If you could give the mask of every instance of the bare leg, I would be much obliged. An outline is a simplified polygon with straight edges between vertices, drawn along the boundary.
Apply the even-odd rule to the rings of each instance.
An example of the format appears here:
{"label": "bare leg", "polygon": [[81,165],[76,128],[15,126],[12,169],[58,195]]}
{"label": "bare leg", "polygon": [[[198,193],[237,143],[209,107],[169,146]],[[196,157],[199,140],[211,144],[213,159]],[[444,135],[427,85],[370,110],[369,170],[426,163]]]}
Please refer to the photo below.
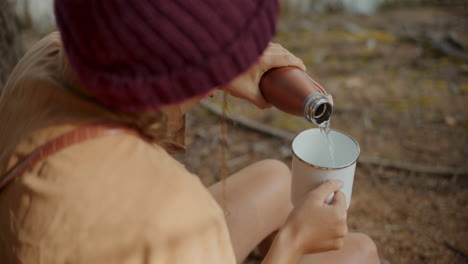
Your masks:
{"label": "bare leg", "polygon": [[[275,160],[265,160],[253,164],[232,175],[226,180],[224,194],[223,190],[223,183],[219,182],[209,187],[210,192],[227,213],[226,219],[237,261],[241,263],[252,250],[263,240],[261,251],[267,250],[275,235],[265,238],[282,226],[292,208],[290,201],[290,194],[291,176],[289,168],[284,164]],[[302,264],[311,263],[349,263],[374,264],[379,263],[376,247],[370,238],[362,234],[349,234],[345,239],[344,247],[340,250],[304,256],[301,262]]]}
{"label": "bare leg", "polygon": [[350,233],[345,237],[344,246],[340,250],[332,251],[321,253],[306,255],[301,259],[300,264],[313,264],[317,263],[338,264],[376,264],[380,263],[375,244],[369,237],[361,233]]}
{"label": "bare leg", "polygon": [[223,183],[219,182],[210,187],[209,190],[217,201],[227,212],[226,218],[232,242],[238,263],[241,263],[256,246],[271,233],[282,226],[292,208],[290,201],[289,192],[291,181],[290,169],[284,164],[275,160],[264,160],[249,166],[234,174],[226,179],[224,194],[223,193]]}

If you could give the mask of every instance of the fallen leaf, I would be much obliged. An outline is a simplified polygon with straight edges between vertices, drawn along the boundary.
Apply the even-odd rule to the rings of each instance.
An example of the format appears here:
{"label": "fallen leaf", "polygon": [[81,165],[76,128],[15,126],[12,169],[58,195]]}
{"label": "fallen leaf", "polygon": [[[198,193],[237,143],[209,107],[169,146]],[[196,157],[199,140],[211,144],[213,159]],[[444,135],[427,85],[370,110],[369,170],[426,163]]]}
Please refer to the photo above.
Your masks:
{"label": "fallen leaf", "polygon": [[444,119],[446,124],[450,126],[454,126],[458,123],[457,122],[456,118],[455,118],[451,116],[445,116],[445,118]]}

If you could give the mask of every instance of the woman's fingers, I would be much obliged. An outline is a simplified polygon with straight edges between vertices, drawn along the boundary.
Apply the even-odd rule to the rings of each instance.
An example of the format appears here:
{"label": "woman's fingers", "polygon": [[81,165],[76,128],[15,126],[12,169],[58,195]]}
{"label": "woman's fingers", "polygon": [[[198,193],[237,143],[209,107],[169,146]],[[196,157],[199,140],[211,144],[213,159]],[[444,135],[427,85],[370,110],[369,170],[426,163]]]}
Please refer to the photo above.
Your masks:
{"label": "woman's fingers", "polygon": [[306,71],[306,68],[302,60],[295,56],[286,49],[279,44],[275,43],[270,43],[262,56],[260,60],[261,63],[264,67],[264,73],[272,68],[288,66],[293,66],[298,68],[302,70],[302,71]]}
{"label": "woman's fingers", "polygon": [[339,191],[335,192],[333,199],[330,204],[330,205],[338,207],[341,209],[347,210],[346,209],[346,198],[343,192]]}
{"label": "woman's fingers", "polygon": [[[348,230],[347,225],[347,221],[346,200],[344,194],[340,190],[344,184],[342,180],[329,180],[324,182],[308,193],[307,197],[299,206],[295,207],[287,221],[286,226],[290,230],[294,230],[293,234],[302,234],[297,236],[302,249],[301,253],[314,253],[338,249],[343,246],[343,239]],[[326,198],[334,192],[334,197],[329,205],[324,203]]]}
{"label": "woman's fingers", "polygon": [[343,182],[340,180],[328,180],[319,185],[318,187],[314,189],[311,193],[314,197],[315,198],[321,201],[325,201],[330,194],[335,192],[339,190],[339,189],[343,187]]}

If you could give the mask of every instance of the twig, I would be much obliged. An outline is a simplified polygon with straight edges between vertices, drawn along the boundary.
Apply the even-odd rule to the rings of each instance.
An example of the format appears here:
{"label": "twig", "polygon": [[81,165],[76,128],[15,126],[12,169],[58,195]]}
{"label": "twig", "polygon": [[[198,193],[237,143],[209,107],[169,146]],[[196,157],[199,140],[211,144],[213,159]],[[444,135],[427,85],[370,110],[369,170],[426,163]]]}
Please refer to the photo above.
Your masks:
{"label": "twig", "polygon": [[[464,168],[434,167],[406,162],[389,160],[376,157],[361,155],[358,160],[359,164],[364,164],[409,171],[418,173],[440,175],[468,175],[468,169]],[[250,129],[269,135],[288,141],[292,141],[296,137],[294,133],[289,132],[258,122],[236,114],[229,113],[225,115],[229,120]],[[213,104],[205,100],[200,102],[202,107],[215,114],[215,115],[222,116],[222,110]]]}
{"label": "twig", "polygon": [[[227,113],[226,116],[229,120],[233,121],[238,124],[250,129],[266,134],[286,140],[291,141],[295,138],[295,134],[276,128],[269,126],[242,116],[230,113]],[[217,115],[222,117],[222,110],[218,107],[211,103],[203,100],[200,103],[204,108]]]}
{"label": "twig", "polygon": [[459,168],[439,167],[435,167],[412,163],[406,162],[389,160],[376,157],[368,156],[360,156],[359,163],[382,166],[384,167],[397,169],[411,171],[419,173],[427,174],[450,175],[468,175],[468,169]]}
{"label": "twig", "polygon": [[467,252],[452,245],[449,242],[445,241],[444,242],[444,246],[458,254],[459,254],[465,258],[467,258],[468,260],[468,252]]}
{"label": "twig", "polygon": [[444,40],[432,34],[429,38],[434,49],[438,50],[446,55],[451,56],[458,59],[468,61],[468,54],[462,51],[457,49],[451,45],[449,41],[453,39],[448,37],[447,36]]}
{"label": "twig", "polygon": [[452,34],[448,34],[442,37],[435,34],[428,34],[426,33],[418,36],[406,33],[407,34],[400,34],[399,38],[402,41],[407,41],[416,43],[419,45],[429,44],[432,49],[445,55],[461,60],[468,61],[468,53],[464,51],[462,45],[456,37]]}

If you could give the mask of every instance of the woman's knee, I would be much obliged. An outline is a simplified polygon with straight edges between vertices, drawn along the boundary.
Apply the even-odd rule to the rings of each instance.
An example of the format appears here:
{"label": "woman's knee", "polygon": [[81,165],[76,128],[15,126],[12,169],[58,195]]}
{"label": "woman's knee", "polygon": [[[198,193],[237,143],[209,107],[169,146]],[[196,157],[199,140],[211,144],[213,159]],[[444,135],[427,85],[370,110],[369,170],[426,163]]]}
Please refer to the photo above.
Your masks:
{"label": "woman's knee", "polygon": [[266,181],[279,183],[281,186],[285,187],[290,188],[291,178],[291,172],[288,166],[284,163],[278,160],[270,159],[266,159],[252,164],[257,167],[259,171],[256,176],[266,180]]}
{"label": "woman's knee", "polygon": [[360,233],[350,233],[347,239],[350,241],[345,241],[345,243],[351,243],[353,244],[355,253],[359,255],[359,259],[362,259],[363,263],[379,263],[379,259],[376,245],[372,239],[368,236],[364,234]]}
{"label": "woman's knee", "polygon": [[264,211],[268,211],[270,216],[275,215],[281,225],[291,210],[292,206],[290,201],[291,173],[289,167],[281,161],[269,159],[257,162],[251,165],[255,175],[251,175],[251,185],[255,190],[255,196],[262,201],[262,206]]}

